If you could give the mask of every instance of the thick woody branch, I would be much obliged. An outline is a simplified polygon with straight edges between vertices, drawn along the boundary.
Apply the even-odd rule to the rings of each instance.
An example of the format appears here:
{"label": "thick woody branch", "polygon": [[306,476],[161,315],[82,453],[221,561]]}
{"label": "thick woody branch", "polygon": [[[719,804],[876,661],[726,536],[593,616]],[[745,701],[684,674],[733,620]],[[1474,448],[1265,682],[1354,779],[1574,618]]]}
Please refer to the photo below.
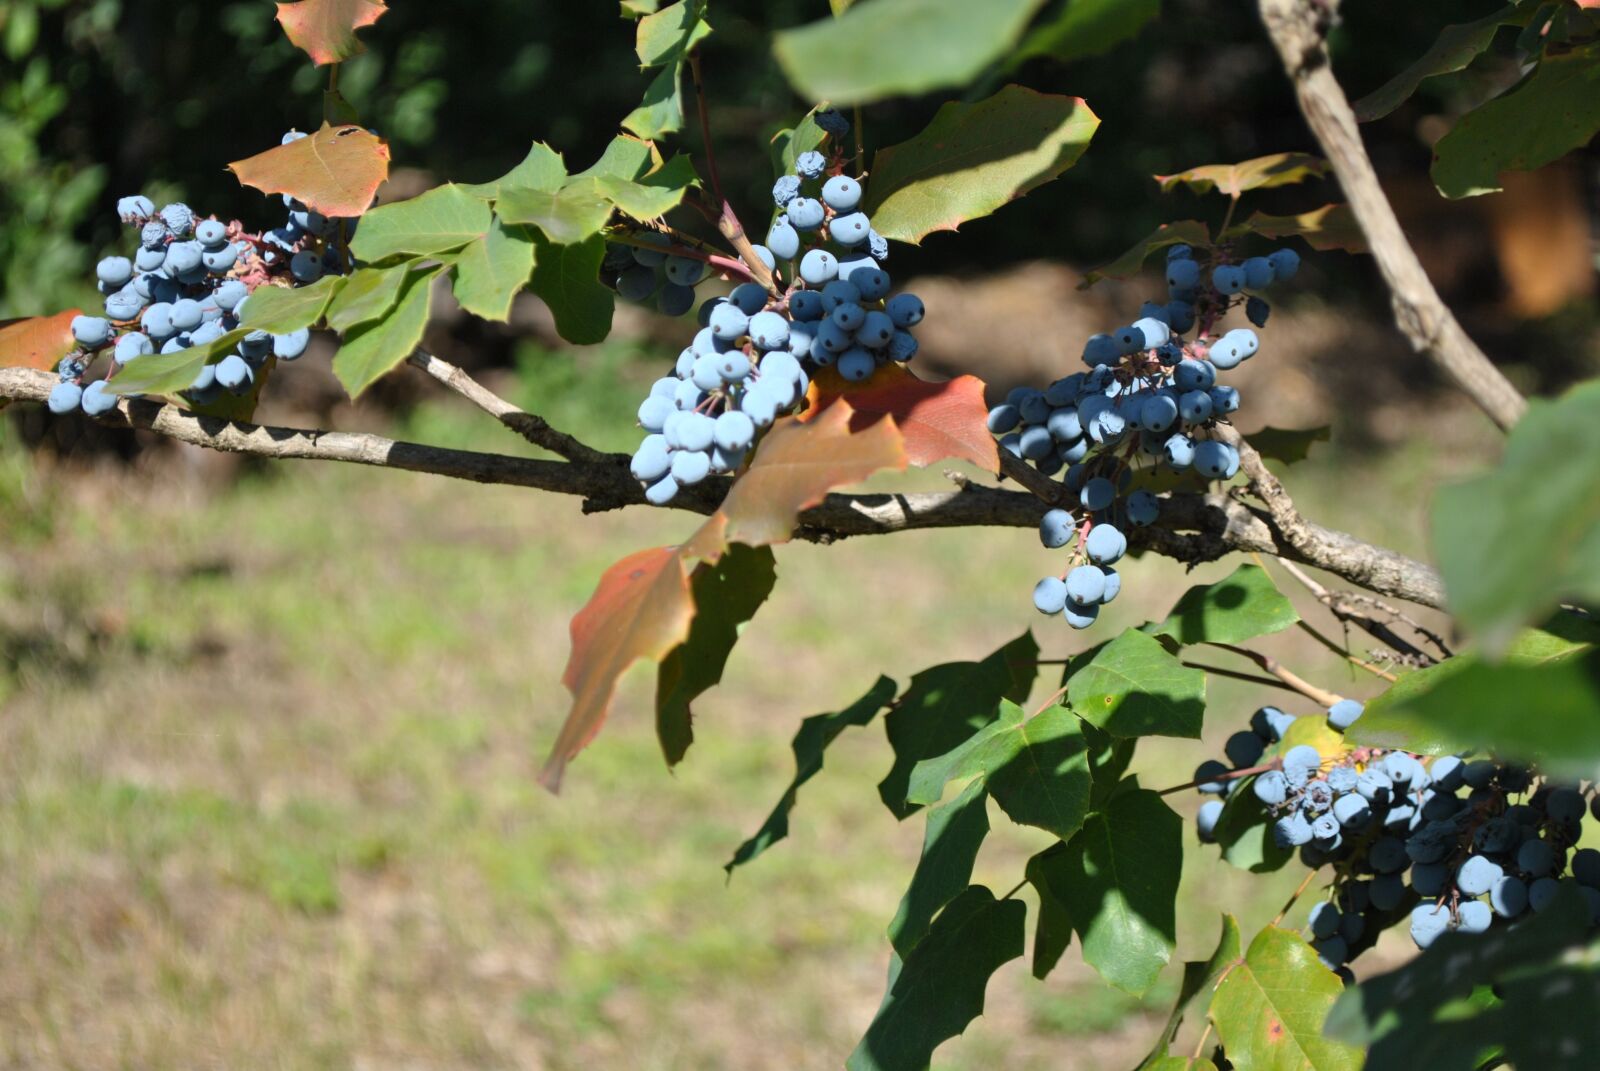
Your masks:
{"label": "thick woody branch", "polygon": [[[645,503],[642,489],[628,472],[628,457],[564,443],[533,413],[518,422],[579,459],[550,461],[434,447],[365,434],[287,429],[201,416],[177,406],[148,399],[122,399],[102,423],[145,430],[196,446],[269,458],[336,461],[428,473],[483,483],[521,486],[581,497],[587,513]],[[1272,515],[1223,494],[1174,493],[1163,500],[1161,524],[1130,532],[1132,550],[1154,552],[1192,564],[1216,560],[1231,552],[1270,554],[1323,569],[1380,594],[1436,607],[1443,601],[1438,577],[1429,567],[1399,554],[1302,520],[1290,527],[1298,536],[1292,541]],[[1036,528],[1048,505],[1033,494],[966,483],[954,490],[911,493],[830,494],[817,506],[802,513],[795,535],[815,542],[920,529],[987,526]],[[0,369],[0,400],[45,401],[58,380],[55,374],[27,369]],[[423,366],[511,427],[517,410],[464,375],[452,376],[446,363],[434,358]],[[716,510],[730,483],[719,477],[683,491],[671,506],[704,515]]]}
{"label": "thick woody branch", "polygon": [[1293,83],[1301,111],[1332,166],[1389,289],[1397,325],[1416,351],[1425,354],[1503,429],[1510,429],[1526,410],[1526,401],[1469,336],[1440,298],[1400,226],[1362,142],[1353,111],[1331,68],[1324,37],[1337,7],[1337,0],[1258,0],[1263,21]]}

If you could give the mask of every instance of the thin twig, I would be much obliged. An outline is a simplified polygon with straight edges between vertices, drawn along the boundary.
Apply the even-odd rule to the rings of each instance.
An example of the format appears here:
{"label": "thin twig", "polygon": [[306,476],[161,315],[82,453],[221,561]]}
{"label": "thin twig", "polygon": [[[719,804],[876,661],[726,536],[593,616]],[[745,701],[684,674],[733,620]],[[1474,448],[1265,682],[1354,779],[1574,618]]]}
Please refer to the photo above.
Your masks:
{"label": "thin twig", "polygon": [[1208,673],[1262,686],[1267,686],[1297,692],[1298,690],[1279,678],[1263,676],[1192,661],[1181,661],[1182,665]]}
{"label": "thin twig", "polygon": [[1205,1024],[1205,1027],[1196,1045],[1192,1055],[1191,1062],[1200,1060],[1206,1043],[1212,1032],[1214,1024],[1208,1019]]}
{"label": "thin twig", "polygon": [[[1329,589],[1293,562],[1278,558],[1279,564],[1343,624],[1354,624],[1399,653],[1432,662],[1453,656],[1453,651],[1441,636],[1401,610],[1370,595]],[[1394,631],[1390,621],[1400,621],[1434,646],[1439,653],[1437,657],[1423,650]]]}
{"label": "thin twig", "polygon": [[607,234],[607,241],[617,244],[654,250],[668,254],[701,261],[725,273],[754,281],[754,277],[747,265],[741,260],[676,242],[665,246],[653,243],[638,235],[625,232]]}
{"label": "thin twig", "polygon": [[1396,676],[1359,658],[1324,635],[1305,620],[1296,621],[1297,626],[1324,646],[1346,660],[1351,664],[1391,683],[1397,680]]}
{"label": "thin twig", "polygon": [[1184,790],[1196,788],[1200,785],[1234,780],[1282,768],[1282,759],[1278,758],[1256,766],[1229,771],[1202,779],[1193,780],[1161,790],[1157,794],[1161,796],[1169,795]]}
{"label": "thin twig", "polygon": [[1277,926],[1293,907],[1299,898],[1310,885],[1318,873],[1318,869],[1310,869],[1299,885],[1286,902],[1272,922],[1271,926]]}
{"label": "thin twig", "polygon": [[530,442],[569,460],[584,463],[593,463],[604,459],[608,456],[584,444],[572,436],[557,430],[541,417],[527,412],[495,394],[469,375],[466,371],[419,349],[408,358],[408,362],[469,401]]}
{"label": "thin twig", "polygon": [[1293,690],[1321,705],[1324,709],[1329,708],[1341,700],[1342,696],[1312,684],[1293,672],[1269,655],[1231,644],[1208,641],[1206,645],[1218,648],[1252,660],[1267,673],[1278,679]]}
{"label": "thin twig", "polygon": [[720,183],[698,50],[692,50],[689,54],[690,69],[704,145],[708,175],[716,204],[714,209],[706,214],[732,246],[746,266],[752,279],[770,291],[776,292],[777,288],[772,272],[756,253]]}

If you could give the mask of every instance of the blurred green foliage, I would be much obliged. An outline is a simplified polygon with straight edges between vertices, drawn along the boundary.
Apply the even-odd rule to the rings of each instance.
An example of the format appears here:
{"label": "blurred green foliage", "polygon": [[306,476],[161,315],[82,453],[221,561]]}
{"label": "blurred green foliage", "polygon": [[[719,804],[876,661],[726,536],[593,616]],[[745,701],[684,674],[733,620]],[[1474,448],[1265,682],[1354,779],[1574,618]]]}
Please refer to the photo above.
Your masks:
{"label": "blurred green foliage", "polygon": [[[117,239],[112,203],[117,195],[181,196],[205,211],[244,218],[272,215],[275,206],[234,182],[223,165],[276,144],[283,131],[317,125],[326,76],[290,45],[277,26],[270,0],[131,2],[123,0],[0,0],[0,317],[33,314],[91,300],[88,266]],[[1085,96],[1105,121],[1094,148],[1066,180],[1030,197],[1028,210],[1013,209],[898,254],[905,270],[971,270],[1040,255],[1086,263],[1105,257],[1164,219],[1210,210],[1207,203],[1156,196],[1151,174],[1311,145],[1251,5],[1234,0],[1166,0],[1162,18],[1137,38],[1102,56],[1066,64],[1038,56],[1006,76],[1043,90]],[[392,142],[395,165],[465,182],[491,178],[519,160],[532,140],[548,141],[581,167],[596,156],[647,84],[632,51],[632,26],[610,1],[483,0],[470,8],[394,0],[387,16],[360,35],[368,50],[342,66],[339,86],[367,122]],[[803,109],[770,59],[770,33],[823,15],[825,0],[717,0],[709,10],[716,32],[703,49],[724,180],[741,204],[761,205],[769,182],[764,143]],[[1472,17],[1494,3],[1419,0],[1403,5],[1349,0],[1334,41],[1340,73],[1354,95],[1369,90],[1425,49],[1442,22]],[[1366,132],[1394,174],[1427,172],[1428,151],[1413,134],[1417,108],[1439,110],[1438,87],[1427,87],[1420,102]],[[870,145],[892,144],[921,130],[945,93],[875,105],[867,119]],[[968,91],[973,100],[992,91],[1003,78],[998,68]]]}

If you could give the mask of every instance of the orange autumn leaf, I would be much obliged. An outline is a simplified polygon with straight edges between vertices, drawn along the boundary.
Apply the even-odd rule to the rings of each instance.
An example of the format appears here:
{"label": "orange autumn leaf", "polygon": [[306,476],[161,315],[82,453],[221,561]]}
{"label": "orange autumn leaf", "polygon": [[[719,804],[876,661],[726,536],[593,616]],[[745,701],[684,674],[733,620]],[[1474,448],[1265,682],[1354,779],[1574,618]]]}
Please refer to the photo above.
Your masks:
{"label": "orange autumn leaf", "polygon": [[387,142],[356,125],[332,126],[326,123],[314,134],[228,165],[242,183],[269,193],[288,194],[327,217],[356,217],[367,211],[379,185],[387,178],[390,158]]}
{"label": "orange autumn leaf", "polygon": [[903,436],[909,462],[920,467],[951,458],[966,460],[989,472],[999,472],[998,444],[988,430],[983,381],[969,374],[939,384],[918,379],[902,364],[883,365],[865,384],[846,381],[832,367],[820,370],[812,383],[811,406],[800,418],[808,421],[842,397],[856,412],[851,428],[858,431],[887,414],[893,417]]}
{"label": "orange autumn leaf", "polygon": [[858,432],[852,429],[853,410],[847,401],[838,401],[807,422],[787,417],[772,427],[757,449],[750,467],[732,488],[719,511],[727,516],[727,541],[760,546],[789,540],[801,511],[820,502],[832,488],[858,481],[883,468],[904,469],[908,463],[904,438],[893,420],[880,419]]}
{"label": "orange autumn leaf", "polygon": [[386,12],[385,0],[299,0],[277,3],[277,19],[294,45],[307,53],[317,66],[340,62],[364,50],[355,35],[355,30],[372,25]]}
{"label": "orange autumn leaf", "polygon": [[637,659],[659,661],[687,638],[694,610],[682,548],[666,547],[639,551],[613,565],[604,574],[589,601],[570,622],[571,652],[562,681],[574,697],[571,709],[539,779],[551,791],[558,791],[566,764],[595,737],[606,719],[618,679]]}
{"label": "orange autumn leaf", "polygon": [[48,317],[40,317],[0,322],[0,367],[19,367],[51,371],[76,345],[71,332],[71,322],[77,315],[82,315],[81,310],[73,309]]}

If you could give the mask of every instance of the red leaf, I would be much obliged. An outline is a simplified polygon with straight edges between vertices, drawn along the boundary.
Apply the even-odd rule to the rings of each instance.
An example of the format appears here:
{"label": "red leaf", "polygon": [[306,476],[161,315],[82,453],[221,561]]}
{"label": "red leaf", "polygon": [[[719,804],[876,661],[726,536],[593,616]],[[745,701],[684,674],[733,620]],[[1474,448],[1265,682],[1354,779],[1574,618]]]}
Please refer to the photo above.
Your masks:
{"label": "red leaf", "polygon": [[40,317],[0,322],[0,367],[21,367],[51,371],[76,345],[71,332],[71,322],[77,315],[82,315],[81,310],[73,309],[48,317]]}
{"label": "red leaf", "polygon": [[886,414],[893,417],[904,438],[905,449],[910,463],[922,467],[951,457],[968,461],[989,472],[999,472],[998,444],[988,430],[983,381],[969,374],[940,384],[921,380],[900,364],[882,366],[864,385],[844,381],[832,367],[821,370],[813,381],[813,405],[800,419],[809,420],[841,397],[856,411],[850,427],[857,432]]}
{"label": "red leaf", "polygon": [[229,165],[241,183],[272,193],[288,194],[325,216],[345,218],[359,216],[369,208],[378,187],[388,176],[390,156],[386,142],[357,125],[332,126],[326,123],[316,133]]}
{"label": "red leaf", "polygon": [[832,488],[858,481],[883,468],[904,469],[908,462],[903,436],[892,420],[877,420],[858,432],[851,427],[855,413],[848,402],[841,401],[829,406],[808,423],[793,419],[782,420],[769,431],[757,449],[750,468],[733,486],[719,511],[727,518],[726,533],[727,541],[758,545],[786,542],[791,536],[800,511],[820,502]]}
{"label": "red leaf", "polygon": [[354,31],[373,24],[386,12],[385,0],[300,0],[293,3],[277,2],[277,16],[291,42],[308,54],[317,66],[338,62],[364,51]]}
{"label": "red leaf", "polygon": [[637,552],[613,565],[603,575],[588,603],[572,620],[570,630],[572,649],[562,682],[574,696],[573,704],[539,780],[551,791],[558,791],[565,765],[594,738],[605,721],[619,676],[639,658],[659,661],[687,638],[694,611],[682,547],[665,547]]}

